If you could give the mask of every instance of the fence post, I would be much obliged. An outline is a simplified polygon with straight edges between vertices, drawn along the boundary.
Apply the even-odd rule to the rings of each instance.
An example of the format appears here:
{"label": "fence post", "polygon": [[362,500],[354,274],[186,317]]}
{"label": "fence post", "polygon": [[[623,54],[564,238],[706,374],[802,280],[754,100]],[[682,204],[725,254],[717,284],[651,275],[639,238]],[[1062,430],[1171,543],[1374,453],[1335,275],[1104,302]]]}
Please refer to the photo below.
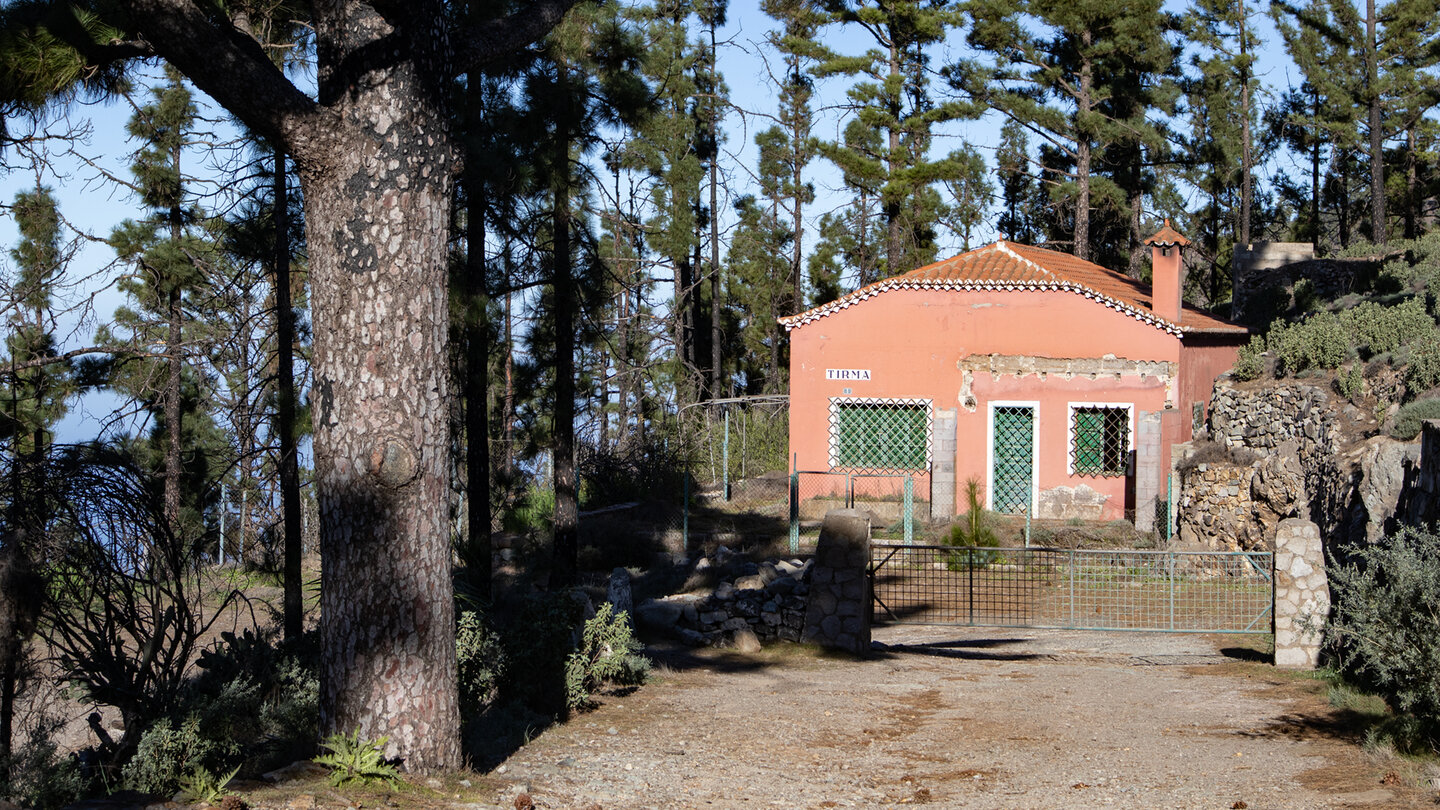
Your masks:
{"label": "fence post", "polygon": [[730,435],[729,431],[730,421],[730,414],[727,406],[724,411],[724,434],[722,446],[722,491],[726,502],[730,502],[731,498],[728,476],[729,466],[729,451]]}
{"label": "fence post", "polygon": [[913,543],[913,501],[914,491],[913,476],[907,475],[904,480],[904,499],[903,508],[904,544],[908,546]]}
{"label": "fence post", "polygon": [[1171,630],[1175,630],[1175,555],[1172,551],[1171,553],[1167,554],[1168,560],[1169,602],[1169,622]]}
{"label": "fence post", "polygon": [[796,470],[791,472],[790,481],[790,508],[789,547],[791,554],[798,553],[799,549],[799,516],[800,512],[799,495],[799,472]]}
{"label": "fence post", "polygon": [[688,532],[689,503],[690,497],[690,473],[687,471],[682,474],[683,479],[682,534],[682,540],[684,549],[687,556],[690,552],[690,548]]}
{"label": "fence post", "polygon": [[226,562],[225,549],[225,544],[226,522],[228,507],[228,485],[222,483],[222,492],[220,516],[219,559],[219,564],[223,566]]}

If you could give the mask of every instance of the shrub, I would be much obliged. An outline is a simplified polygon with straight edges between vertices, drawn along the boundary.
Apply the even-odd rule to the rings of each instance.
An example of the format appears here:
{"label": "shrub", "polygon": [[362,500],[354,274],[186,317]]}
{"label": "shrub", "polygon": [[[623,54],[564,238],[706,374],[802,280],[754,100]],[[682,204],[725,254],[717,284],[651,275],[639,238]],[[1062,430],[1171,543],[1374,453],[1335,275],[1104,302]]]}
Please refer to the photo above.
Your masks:
{"label": "shrub", "polygon": [[1332,567],[1331,578],[1338,599],[1329,626],[1327,643],[1334,652],[1341,671],[1385,699],[1392,711],[1412,717],[1422,735],[1434,743],[1440,740],[1440,630],[1440,534],[1406,528],[1375,546],[1360,550],[1350,563]]}
{"label": "shrub", "polygon": [[1440,384],[1440,337],[1432,332],[1426,338],[1416,341],[1411,350],[1405,377],[1408,390],[1413,395],[1429,390]]}
{"label": "shrub", "polygon": [[1266,342],[1264,336],[1257,335],[1252,337],[1248,344],[1240,349],[1237,359],[1232,371],[1232,376],[1237,380],[1246,381],[1258,378],[1265,370],[1264,356]]}
{"label": "shrub", "polygon": [[462,610],[459,614],[456,637],[459,688],[462,716],[469,717],[476,714],[492,701],[505,669],[505,653],[499,637],[486,623],[483,614],[474,610]]}
{"label": "shrub", "polygon": [[593,705],[592,694],[607,684],[636,685],[643,683],[648,676],[651,666],[650,660],[639,654],[642,646],[634,637],[627,614],[623,611],[616,613],[607,601],[599,607],[595,615],[585,623],[579,648],[566,659],[565,678],[568,707],[573,710],[586,708]]}
{"label": "shrub", "polygon": [[128,789],[149,793],[169,795],[177,791],[184,776],[203,767],[214,752],[215,744],[201,733],[199,719],[192,715],[176,723],[164,718],[143,733],[134,754],[123,767],[121,773],[123,785]]}
{"label": "shrub", "polygon": [[1409,441],[1413,439],[1420,433],[1423,420],[1430,419],[1440,419],[1440,399],[1426,399],[1413,402],[1401,407],[1397,413],[1391,426],[1389,432],[1392,437],[1404,441]]}
{"label": "shrub", "polygon": [[1336,382],[1336,388],[1341,395],[1348,400],[1353,400],[1363,392],[1363,374],[1359,364],[1354,364],[1343,374],[1337,375]]}
{"label": "shrub", "polygon": [[[978,549],[991,549],[1000,547],[999,539],[990,523],[990,512],[984,508],[983,488],[978,478],[970,478],[966,484],[967,510],[961,521],[951,526],[946,545]],[[947,562],[949,570],[963,570],[973,567],[984,567],[994,562],[998,553],[985,551],[968,551],[963,554],[953,553]]]}
{"label": "shrub", "polygon": [[1267,348],[1277,359],[1277,376],[1292,375],[1310,368],[1335,369],[1345,359],[1349,352],[1350,341],[1338,317],[1328,312],[1314,315],[1298,323],[1287,325],[1283,324],[1273,327],[1266,338]]}

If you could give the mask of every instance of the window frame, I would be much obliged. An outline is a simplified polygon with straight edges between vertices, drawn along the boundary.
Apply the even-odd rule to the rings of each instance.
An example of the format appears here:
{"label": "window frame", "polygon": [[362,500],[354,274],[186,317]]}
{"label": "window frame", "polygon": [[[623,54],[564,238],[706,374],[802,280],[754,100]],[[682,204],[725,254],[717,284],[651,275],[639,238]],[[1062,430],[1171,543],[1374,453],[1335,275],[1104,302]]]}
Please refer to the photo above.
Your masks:
{"label": "window frame", "polygon": [[[1135,403],[1099,402],[1070,402],[1067,406],[1066,435],[1066,452],[1067,474],[1072,477],[1097,478],[1125,478],[1132,474],[1131,455],[1135,448]],[[1076,460],[1079,453],[1077,425],[1077,413],[1088,410],[1101,411],[1125,411],[1125,443],[1118,466],[1105,465],[1104,435],[1100,451],[1102,455],[1100,471],[1076,471]]]}
{"label": "window frame", "polygon": [[[933,415],[933,400],[926,398],[841,397],[831,397],[828,406],[828,468],[833,471],[861,472],[904,473],[924,474],[930,472],[932,464]],[[858,464],[841,465],[841,420],[840,413],[843,406],[888,406],[896,409],[913,408],[919,410],[922,416],[922,437],[924,458],[921,467],[878,466]]]}

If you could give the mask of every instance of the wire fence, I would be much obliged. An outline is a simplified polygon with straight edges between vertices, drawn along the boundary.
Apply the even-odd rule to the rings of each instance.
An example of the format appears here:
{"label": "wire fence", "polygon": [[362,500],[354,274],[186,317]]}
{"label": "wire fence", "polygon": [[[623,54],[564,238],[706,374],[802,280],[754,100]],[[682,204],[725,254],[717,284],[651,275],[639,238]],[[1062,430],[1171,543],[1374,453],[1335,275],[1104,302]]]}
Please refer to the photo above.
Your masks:
{"label": "wire fence", "polygon": [[1270,633],[1273,603],[1272,556],[1267,552],[1181,552],[1131,550],[1029,549],[873,544],[871,572],[876,622],[983,626],[1221,633]]}

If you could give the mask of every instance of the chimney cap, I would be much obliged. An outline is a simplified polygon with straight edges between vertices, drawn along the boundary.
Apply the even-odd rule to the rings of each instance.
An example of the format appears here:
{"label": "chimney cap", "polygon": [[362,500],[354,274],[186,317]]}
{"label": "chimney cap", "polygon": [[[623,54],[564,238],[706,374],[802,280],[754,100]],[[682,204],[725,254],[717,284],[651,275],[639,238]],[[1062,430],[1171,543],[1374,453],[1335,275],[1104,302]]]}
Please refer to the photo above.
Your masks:
{"label": "chimney cap", "polygon": [[1190,245],[1190,241],[1172,227],[1168,218],[1166,218],[1163,226],[1159,232],[1145,240],[1146,245],[1165,247],[1178,245],[1183,247]]}

